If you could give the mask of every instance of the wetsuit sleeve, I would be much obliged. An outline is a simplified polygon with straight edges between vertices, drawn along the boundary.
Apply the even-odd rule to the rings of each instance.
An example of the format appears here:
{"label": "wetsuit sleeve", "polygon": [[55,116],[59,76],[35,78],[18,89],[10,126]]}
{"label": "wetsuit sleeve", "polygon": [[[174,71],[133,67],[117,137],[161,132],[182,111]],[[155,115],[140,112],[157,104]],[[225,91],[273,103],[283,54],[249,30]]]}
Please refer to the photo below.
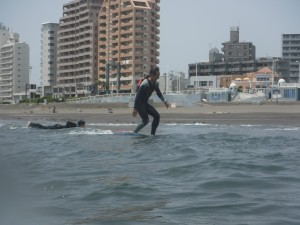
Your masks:
{"label": "wetsuit sleeve", "polygon": [[66,126],[63,126],[59,124],[56,124],[48,126],[44,126],[40,124],[36,123],[32,123],[31,121],[30,127],[32,128],[47,129],[59,129],[66,128]]}
{"label": "wetsuit sleeve", "polygon": [[31,122],[29,127],[33,128],[46,129],[48,128],[38,123],[35,123]]}
{"label": "wetsuit sleeve", "polygon": [[77,124],[73,122],[69,121],[67,121],[66,126],[66,128],[77,127]]}
{"label": "wetsuit sleeve", "polygon": [[155,90],[156,92],[158,97],[164,102],[166,101],[161,92],[159,88],[159,86],[157,82],[155,86]]}

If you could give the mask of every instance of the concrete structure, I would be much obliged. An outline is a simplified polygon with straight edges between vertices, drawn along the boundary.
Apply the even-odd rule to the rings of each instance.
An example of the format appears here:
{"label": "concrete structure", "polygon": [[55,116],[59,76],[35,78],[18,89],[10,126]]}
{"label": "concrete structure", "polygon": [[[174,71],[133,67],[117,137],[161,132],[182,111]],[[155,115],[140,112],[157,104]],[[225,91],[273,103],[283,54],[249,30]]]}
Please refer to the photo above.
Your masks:
{"label": "concrete structure", "polygon": [[216,48],[214,48],[210,50],[209,53],[209,62],[222,62],[223,60],[223,54],[218,52],[220,51]]}
{"label": "concrete structure", "polygon": [[57,84],[54,90],[54,96],[57,97],[62,95],[66,95],[70,97],[89,95],[93,90],[94,84],[97,79],[97,74],[98,52],[97,46],[98,40],[98,14],[104,0],[74,0],[63,5],[63,16],[60,20],[59,24],[57,58]]}
{"label": "concrete structure", "polygon": [[149,73],[151,67],[155,66],[160,63],[158,59],[159,53],[159,20],[160,18],[159,13],[160,9],[158,5],[161,0],[105,0],[99,14],[99,64],[98,68],[99,82],[99,88],[103,91],[109,92],[111,84],[115,84],[115,90],[122,92],[135,92],[137,83],[144,75]]}
{"label": "concrete structure", "polygon": [[300,101],[300,85],[297,83],[282,83],[282,84],[273,90],[273,98],[277,98],[280,101]]}
{"label": "concrete structure", "polygon": [[244,61],[255,60],[255,53],[256,55],[255,46],[251,43],[253,42],[239,42],[239,27],[231,27],[230,32],[230,41],[221,44],[225,46],[221,49],[224,53],[224,61],[227,62]]}
{"label": "concrete structure", "polygon": [[202,76],[241,75],[254,72],[266,67],[272,68],[273,71],[280,74],[280,78],[284,78],[285,80],[289,80],[289,61],[284,59],[278,58],[263,58],[255,59],[255,46],[250,42],[239,42],[239,27],[231,27],[230,34],[230,41],[223,43],[224,46],[222,50],[224,53],[223,60],[220,60],[221,55],[216,48],[211,49],[209,53],[209,62],[198,62],[189,64],[189,77],[196,77],[195,82],[201,82],[196,78]]}
{"label": "concrete structure", "polygon": [[218,88],[220,87],[220,82],[218,78],[218,76],[200,76],[196,78],[195,76],[194,76],[190,78],[190,84],[195,90],[201,89]]}
{"label": "concrete structure", "polygon": [[16,33],[9,32],[9,29],[4,26],[0,24],[0,88],[0,102],[4,101],[11,102],[16,100],[20,100],[25,97],[27,97],[27,91],[29,83],[30,70],[31,68],[29,65],[29,47],[27,43],[19,43],[19,35]]}
{"label": "concrete structure", "polygon": [[41,71],[41,77],[42,97],[47,96],[52,96],[53,94],[53,88],[56,84],[57,62],[57,33],[59,25],[58,23],[51,23],[50,22],[42,24],[41,33],[41,68],[40,73]]}
{"label": "concrete structure", "polygon": [[[189,64],[189,77],[211,76],[213,75],[217,76],[226,75],[240,75],[257,71],[265,67],[269,67],[277,73],[280,74],[280,78],[289,79],[289,61],[278,58],[261,58],[257,60],[244,61],[228,62],[202,62]],[[196,70],[196,63],[198,68]]]}
{"label": "concrete structure", "polygon": [[290,72],[289,79],[290,77],[290,82],[299,83],[300,83],[300,34],[282,34],[282,58],[287,60],[290,61]]}
{"label": "concrete structure", "polygon": [[185,79],[185,74],[182,72],[176,72],[173,70],[169,72],[169,73],[161,75],[158,81],[160,90],[164,93],[175,92],[180,92],[187,89],[188,85],[190,84],[190,80],[189,79]]}

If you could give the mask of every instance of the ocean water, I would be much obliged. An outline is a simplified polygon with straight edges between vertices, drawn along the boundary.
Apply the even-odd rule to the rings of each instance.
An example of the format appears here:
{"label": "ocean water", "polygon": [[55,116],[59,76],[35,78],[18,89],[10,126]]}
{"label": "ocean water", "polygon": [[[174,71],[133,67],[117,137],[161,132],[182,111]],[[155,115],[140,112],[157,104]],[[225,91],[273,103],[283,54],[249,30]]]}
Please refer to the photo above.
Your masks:
{"label": "ocean water", "polygon": [[132,124],[89,124],[85,129],[77,128],[57,130],[26,129],[26,122],[21,120],[0,121],[0,225],[75,225],[122,224],[192,225],[196,224],[215,225],[279,225],[300,224],[300,127],[285,127],[238,125],[182,124],[161,124],[158,129],[157,136],[149,136],[150,125],[143,130],[144,135],[130,135],[112,134],[117,130],[133,129]]}

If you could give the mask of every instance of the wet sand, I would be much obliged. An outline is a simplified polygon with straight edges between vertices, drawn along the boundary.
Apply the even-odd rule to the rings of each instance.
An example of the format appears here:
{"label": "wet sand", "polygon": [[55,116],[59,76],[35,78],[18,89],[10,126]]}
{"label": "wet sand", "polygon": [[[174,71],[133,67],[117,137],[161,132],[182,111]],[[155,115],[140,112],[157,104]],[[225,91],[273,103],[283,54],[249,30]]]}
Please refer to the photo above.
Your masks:
{"label": "wet sand", "polygon": [[[220,124],[242,124],[257,125],[262,124],[289,126],[300,126],[300,103],[296,102],[290,103],[279,103],[279,104],[267,102],[259,105],[247,104],[236,104],[232,103],[214,104],[202,103],[197,105],[186,107],[179,107],[166,109],[163,104],[154,104],[161,115],[161,123],[197,123]],[[68,120],[76,121],[82,119],[89,123],[139,123],[140,117],[133,118],[131,114],[132,110],[126,103],[116,103],[78,104],[56,103],[50,103],[46,105],[38,104],[0,105],[0,119],[17,119],[27,121],[43,121],[64,122]],[[112,108],[113,112],[109,113],[108,108]],[[54,114],[53,110],[54,105],[57,110]]]}

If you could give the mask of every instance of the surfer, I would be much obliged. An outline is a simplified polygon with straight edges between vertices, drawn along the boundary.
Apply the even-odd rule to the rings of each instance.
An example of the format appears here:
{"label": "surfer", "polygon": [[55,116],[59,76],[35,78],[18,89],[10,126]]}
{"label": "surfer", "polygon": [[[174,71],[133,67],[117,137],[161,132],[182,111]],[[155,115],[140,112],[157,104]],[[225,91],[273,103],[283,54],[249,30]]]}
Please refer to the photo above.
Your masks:
{"label": "surfer", "polygon": [[170,106],[166,99],[165,100],[159,88],[158,82],[157,81],[160,75],[159,68],[155,67],[150,70],[150,73],[148,77],[143,81],[138,89],[135,100],[134,104],[134,108],[132,113],[133,117],[136,117],[137,113],[139,114],[142,120],[137,126],[133,132],[137,133],[144,127],[149,123],[149,115],[153,116],[153,120],[151,130],[151,135],[155,135],[157,127],[158,127],[160,120],[160,115],[154,107],[148,103],[148,101],[152,94],[154,90],[156,91],[157,95],[164,103],[167,109]]}
{"label": "surfer", "polygon": [[29,121],[27,124],[27,127],[30,128],[48,129],[61,129],[66,128],[81,127],[85,127],[85,121],[81,120],[80,120],[76,123],[69,121],[67,121],[65,125],[57,124],[46,126],[43,125],[38,123],[34,123]]}

